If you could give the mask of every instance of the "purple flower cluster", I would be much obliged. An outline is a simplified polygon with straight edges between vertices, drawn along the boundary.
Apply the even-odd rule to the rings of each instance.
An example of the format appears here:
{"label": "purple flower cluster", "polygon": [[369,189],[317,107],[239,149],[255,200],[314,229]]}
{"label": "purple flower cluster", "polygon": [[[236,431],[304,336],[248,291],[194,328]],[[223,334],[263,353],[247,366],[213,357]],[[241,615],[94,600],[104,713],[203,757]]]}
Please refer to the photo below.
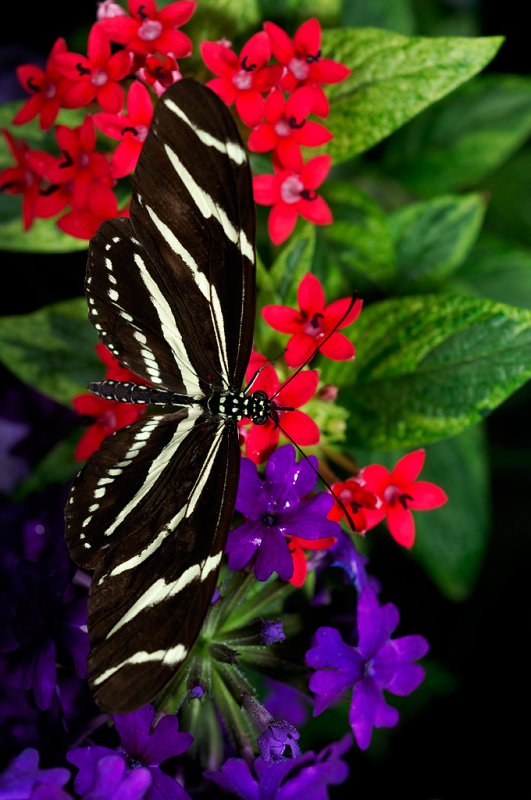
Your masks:
{"label": "purple flower cluster", "polygon": [[268,460],[264,477],[260,475],[254,463],[248,459],[242,458],[236,509],[246,517],[247,521],[229,533],[226,549],[230,569],[237,570],[252,564],[257,580],[266,581],[275,571],[282,580],[288,580],[293,576],[294,566],[289,544],[289,536],[309,541],[338,536],[340,529],[339,524],[326,519],[334,500],[327,492],[307,497],[317,483],[317,461],[314,457],[296,462],[295,449],[290,445],[285,445],[274,452]]}

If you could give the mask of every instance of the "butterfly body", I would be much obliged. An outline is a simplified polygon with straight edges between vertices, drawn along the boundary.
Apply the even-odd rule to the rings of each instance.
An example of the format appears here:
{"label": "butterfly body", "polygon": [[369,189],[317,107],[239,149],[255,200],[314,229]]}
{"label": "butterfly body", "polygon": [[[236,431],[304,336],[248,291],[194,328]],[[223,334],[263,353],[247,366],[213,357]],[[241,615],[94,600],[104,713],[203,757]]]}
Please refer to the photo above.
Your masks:
{"label": "butterfly body", "polygon": [[90,243],[86,281],[89,315],[102,340],[121,363],[144,379],[150,386],[106,381],[90,385],[101,396],[126,402],[149,402],[156,410],[108,438],[75,479],[65,511],[67,541],[74,562],[94,572],[89,598],[88,625],[90,642],[89,681],[97,702],[109,712],[127,712],[153,700],[167,684],[192,649],[210,605],[236,498],[240,460],[237,420],[245,416],[264,423],[274,409],[264,392],[241,391],[252,345],[255,307],[254,212],[251,175],[238,131],[226,107],[210,90],[191,80],[181,80],[161,96],[134,175],[130,219],[107,220]]}

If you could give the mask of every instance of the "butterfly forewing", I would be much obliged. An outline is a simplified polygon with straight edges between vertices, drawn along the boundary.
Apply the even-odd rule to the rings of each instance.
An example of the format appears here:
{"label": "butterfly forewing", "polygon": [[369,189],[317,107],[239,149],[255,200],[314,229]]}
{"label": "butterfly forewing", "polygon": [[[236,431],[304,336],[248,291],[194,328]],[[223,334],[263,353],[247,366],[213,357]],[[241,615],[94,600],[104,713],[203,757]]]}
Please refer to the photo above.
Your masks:
{"label": "butterfly forewing", "polygon": [[150,701],[161,691],[193,646],[208,609],[234,507],[240,469],[236,421],[211,415],[203,399],[220,389],[240,390],[251,348],[254,319],[254,210],[250,172],[238,132],[226,107],[209,89],[187,79],[172,86],[160,100],[135,173],[131,218],[106,222],[91,243],[86,284],[91,319],[106,344],[122,363],[156,386],[196,398],[196,404],[179,411],[148,416],[108,438],[75,480],[66,510],[67,540],[75,562],[95,571],[89,597],[90,682],[100,706],[114,712],[130,710]]}
{"label": "butterfly forewing", "polygon": [[255,217],[251,177],[244,149],[234,123],[223,102],[209,90],[197,91],[197,83],[183,79],[161,98],[152,127],[144,145],[134,178],[131,217],[134,228],[156,267],[161,285],[165,285],[173,298],[176,290],[176,312],[179,316],[179,327],[185,331],[191,359],[201,377],[210,379],[215,388],[240,388],[250,354],[254,321],[255,289],[254,246]]}

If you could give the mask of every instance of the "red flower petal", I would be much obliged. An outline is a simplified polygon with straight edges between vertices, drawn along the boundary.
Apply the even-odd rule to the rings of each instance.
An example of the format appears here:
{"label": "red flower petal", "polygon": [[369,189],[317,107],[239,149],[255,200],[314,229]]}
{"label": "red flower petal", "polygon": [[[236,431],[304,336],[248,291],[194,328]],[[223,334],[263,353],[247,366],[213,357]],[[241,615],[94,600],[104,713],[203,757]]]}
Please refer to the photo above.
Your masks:
{"label": "red flower petal", "polygon": [[331,156],[318,156],[309,160],[305,165],[301,173],[301,178],[306,188],[313,189],[315,190],[326,178],[330,170],[331,164]]}
{"label": "red flower petal", "polygon": [[97,100],[99,104],[106,112],[113,113],[118,113],[122,110],[124,101],[124,93],[122,88],[117,82],[109,82],[100,88],[97,93]]}
{"label": "red flower petal", "polygon": [[124,177],[132,173],[136,166],[142,147],[142,143],[132,138],[127,138],[119,143],[113,155],[111,165],[111,175],[116,179]]}
{"label": "red flower petal", "polygon": [[265,22],[263,27],[269,39],[272,55],[282,64],[286,64],[295,56],[295,51],[291,40],[287,33],[277,25],[271,22]]}
{"label": "red flower petal", "polygon": [[387,468],[382,465],[376,464],[364,467],[359,474],[362,479],[362,486],[368,490],[374,492],[381,500],[384,491],[389,486],[391,474]]}
{"label": "red flower petal", "polygon": [[[30,64],[17,66],[16,73],[19,81],[25,90],[32,93],[39,89],[44,81],[45,75],[44,71],[36,65]],[[32,88],[32,86],[37,88]]]}
{"label": "red flower petal", "polygon": [[138,29],[138,22],[126,16],[117,16],[119,17],[107,18],[98,22],[97,25],[102,27],[112,41],[121,44],[126,45],[130,43],[134,38]]}
{"label": "red flower petal", "polygon": [[245,44],[241,51],[239,60],[240,64],[245,64],[249,68],[255,64],[255,70],[260,69],[266,65],[271,56],[271,49],[268,35],[264,30],[253,35]]}
{"label": "red flower petal", "polygon": [[253,77],[253,84],[255,88],[261,92],[265,92],[270,90],[274,87],[278,85],[282,77],[283,69],[281,65],[271,65],[260,69]]}
{"label": "red flower petal", "polygon": [[96,128],[109,137],[120,140],[122,139],[122,131],[127,124],[127,120],[124,116],[116,114],[111,114],[104,112],[99,112],[92,117]]}
{"label": "red flower petal", "polygon": [[274,205],[278,199],[278,182],[275,175],[269,174],[264,175],[258,175],[253,178],[253,189],[255,202],[261,205]]}
{"label": "red flower petal", "polygon": [[249,149],[253,152],[266,152],[272,150],[275,146],[277,141],[277,137],[271,124],[266,122],[259,125],[251,131],[247,144]]}
{"label": "red flower petal", "polygon": [[89,104],[95,97],[97,90],[95,86],[89,81],[82,81],[74,84],[67,89],[64,94],[62,100],[64,108],[80,108]]}
{"label": "red flower petal", "polygon": [[18,125],[22,125],[34,119],[37,114],[39,114],[44,103],[44,98],[39,92],[30,97],[27,101],[19,110],[13,119],[13,124]]}
{"label": "red flower petal", "polygon": [[285,360],[287,365],[291,368],[297,368],[303,365],[312,355],[315,351],[318,343],[315,338],[303,333],[292,335],[287,345],[285,353]]}
{"label": "red flower petal", "polygon": [[408,488],[408,494],[412,499],[408,500],[408,507],[413,510],[431,510],[444,505],[449,498],[442,488],[432,482],[422,481],[418,481]]}
{"label": "red flower petal", "polygon": [[287,100],[285,116],[288,118],[293,117],[299,122],[307,118],[312,111],[314,103],[314,91],[310,87],[302,86],[296,90]]}
{"label": "red flower petal", "polygon": [[287,169],[296,173],[300,172],[303,166],[303,160],[299,145],[292,138],[280,139],[276,147],[274,155],[278,158],[279,162]]}
{"label": "red flower petal", "polygon": [[47,100],[41,111],[40,122],[39,124],[42,130],[48,130],[54,122],[60,110],[60,103],[58,98],[54,96],[54,98]]}
{"label": "red flower petal", "polygon": [[128,8],[132,16],[139,20],[143,20],[146,16],[149,18],[155,18],[158,16],[158,12],[156,4],[154,0],[128,0]]}
{"label": "red flower petal", "polygon": [[231,105],[235,100],[238,92],[234,84],[226,78],[216,78],[207,82],[207,86],[219,96],[227,105]]}
{"label": "red flower petal", "polygon": [[156,41],[156,49],[161,53],[166,55],[170,54],[177,58],[181,58],[188,57],[192,51],[192,43],[189,37],[181,31],[170,29],[172,30],[165,30]]}
{"label": "red flower petal", "polygon": [[294,333],[300,328],[301,322],[300,315],[296,310],[289,307],[276,305],[269,305],[262,308],[262,316],[267,323],[274,329],[283,333]]}
{"label": "red flower petal", "polygon": [[303,405],[310,400],[316,391],[319,379],[319,373],[314,370],[304,370],[287,380],[283,386],[281,387],[276,399],[278,405],[297,408]]}
{"label": "red flower petal", "polygon": [[292,439],[301,446],[310,446],[318,443],[320,439],[320,430],[314,421],[306,414],[300,411],[296,410],[291,412],[287,412],[282,415],[280,426],[286,433]]}
{"label": "red flower petal", "polygon": [[253,425],[247,434],[245,444],[246,456],[256,464],[263,463],[271,454],[275,449],[278,443],[279,437],[279,431],[271,420],[264,425]]}
{"label": "red flower petal", "polygon": [[330,59],[322,58],[312,65],[311,76],[312,80],[316,80],[320,83],[329,84],[337,83],[343,81],[350,75],[351,71],[347,66]]}
{"label": "red flower petal", "polygon": [[89,32],[87,48],[87,53],[90,61],[99,66],[105,66],[111,54],[111,49],[109,37],[101,25],[95,23]]}
{"label": "red flower petal", "polygon": [[272,123],[276,122],[283,116],[286,104],[282,90],[277,89],[273,89],[268,96],[266,100],[266,104],[265,115],[267,120]]}
{"label": "red flower petal", "polygon": [[312,86],[314,94],[314,98],[313,113],[322,118],[326,118],[329,114],[330,110],[328,98],[322,88],[317,85]]}
{"label": "red flower petal", "polygon": [[341,323],[339,323],[346,313],[353,298],[343,298],[332,303],[326,307],[325,311],[326,327],[330,329],[339,324],[339,328],[343,328],[355,322],[359,316],[361,312],[363,304],[361,300],[357,298],[350,311]]}
{"label": "red flower petal", "polygon": [[163,8],[158,13],[158,19],[166,25],[173,27],[180,27],[188,22],[196,9],[197,3],[186,0],[181,0],[178,2],[174,2]]}
{"label": "red flower petal", "polygon": [[308,273],[301,281],[298,289],[297,298],[300,309],[304,313],[306,317],[311,318],[317,313],[321,314],[324,312],[325,300],[324,290],[320,281],[315,275]]}
{"label": "red flower petal", "polygon": [[333,215],[326,201],[321,196],[317,196],[310,200],[302,198],[297,202],[297,211],[307,220],[316,224],[329,224],[333,222]]}
{"label": "red flower petal", "polygon": [[311,18],[303,23],[296,31],[294,37],[294,44],[295,48],[298,53],[316,55],[319,51],[321,47],[321,26],[319,22],[316,18]]}
{"label": "red flower petal", "polygon": [[66,214],[57,221],[58,228],[64,232],[74,237],[82,239],[90,239],[96,232],[101,222],[101,220],[88,211],[71,211]]}
{"label": "red flower petal", "polygon": [[404,488],[417,479],[424,465],[425,459],[425,450],[421,448],[402,457],[395,466],[391,474],[390,483],[398,485]]}
{"label": "red flower petal", "polygon": [[283,242],[290,236],[294,229],[296,224],[298,215],[296,209],[292,204],[291,206],[284,203],[279,203],[271,209],[268,220],[268,229],[269,235],[273,244],[279,245]]}
{"label": "red flower petal", "polygon": [[205,41],[200,44],[201,55],[206,66],[217,76],[230,78],[239,68],[239,63],[238,56],[230,49],[216,42]]}
{"label": "red flower petal", "polygon": [[293,542],[293,539],[290,538],[290,545],[289,543],[290,550],[293,560],[293,574],[289,581],[289,583],[299,588],[303,586],[307,573],[307,559],[301,546]]}
{"label": "red flower petal", "polygon": [[251,89],[247,91],[241,91],[237,93],[235,101],[236,108],[239,115],[243,122],[251,128],[257,125],[264,119],[265,106],[265,102],[261,94],[257,90]]}
{"label": "red flower petal", "polygon": [[415,536],[415,526],[413,517],[410,511],[406,510],[399,503],[387,508],[386,518],[389,530],[392,536],[398,543],[407,548],[413,547]]}
{"label": "red flower petal", "polygon": [[299,144],[309,147],[315,147],[320,146],[330,141],[333,137],[330,131],[324,126],[318,123],[311,121],[307,121],[302,128],[297,131],[298,136],[297,137]]}
{"label": "red flower petal", "polygon": [[320,349],[322,355],[333,360],[341,361],[354,359],[356,353],[355,348],[348,338],[339,332],[335,332],[330,337],[322,346]]}
{"label": "red flower petal", "polygon": [[151,122],[153,113],[153,106],[151,96],[144,84],[136,79],[132,84],[128,92],[127,99],[127,111],[130,118],[136,122],[142,124],[149,126]]}

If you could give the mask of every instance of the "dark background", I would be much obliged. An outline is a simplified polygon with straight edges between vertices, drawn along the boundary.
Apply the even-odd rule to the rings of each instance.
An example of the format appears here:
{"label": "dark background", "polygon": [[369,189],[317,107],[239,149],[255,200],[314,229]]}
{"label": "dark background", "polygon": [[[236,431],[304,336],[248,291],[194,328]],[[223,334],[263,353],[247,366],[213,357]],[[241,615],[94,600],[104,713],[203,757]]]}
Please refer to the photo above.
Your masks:
{"label": "dark background", "polygon": [[[332,793],[335,798],[355,792],[360,797],[383,797],[400,791],[410,798],[449,798],[478,795],[499,778],[508,797],[511,783],[528,782],[522,765],[526,764],[529,660],[526,652],[530,634],[528,590],[531,549],[530,510],[531,428],[529,422],[530,388],[525,388],[488,418],[494,518],[490,549],[472,598],[458,605],[442,597],[420,569],[392,543],[390,537],[378,537],[372,559],[372,572],[380,578],[387,594],[401,610],[404,633],[421,632],[431,641],[431,656],[450,677],[447,691],[418,701],[414,714],[407,710],[415,695],[403,704],[402,720],[394,734],[375,737],[374,747],[367,754],[352,753],[352,772],[348,784]],[[69,7],[54,3],[9,3],[9,24],[2,23],[0,65],[2,95],[13,85],[8,78],[24,49],[24,60],[44,59],[57,35],[64,35],[73,50],[81,32],[95,20],[95,2],[79,1]],[[0,296],[0,314],[26,313],[49,303],[82,294],[85,252],[62,255],[44,255],[1,253],[3,287]],[[530,63],[526,3],[516,0],[476,3],[482,35],[504,35],[507,41],[488,70],[529,74]],[[15,381],[4,369],[0,369],[2,389]],[[467,3],[440,3],[448,13]]]}

